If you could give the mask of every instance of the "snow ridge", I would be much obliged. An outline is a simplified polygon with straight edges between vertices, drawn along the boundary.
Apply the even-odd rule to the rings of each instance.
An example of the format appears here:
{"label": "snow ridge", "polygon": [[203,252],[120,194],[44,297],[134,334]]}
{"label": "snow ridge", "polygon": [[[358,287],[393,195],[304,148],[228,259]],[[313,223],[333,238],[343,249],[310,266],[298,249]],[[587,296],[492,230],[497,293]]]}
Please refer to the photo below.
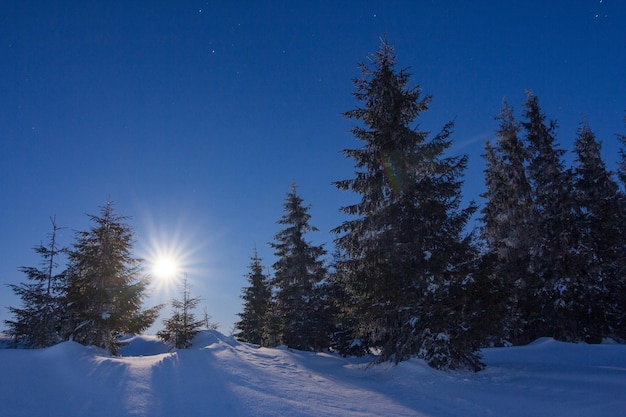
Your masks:
{"label": "snow ridge", "polygon": [[239,342],[216,331],[205,331],[198,333],[190,349],[171,351],[153,336],[128,337],[119,357],[110,356],[106,351],[67,342],[42,350],[0,349],[0,368],[3,372],[0,406],[0,415],[9,417],[56,416],[151,416],[319,416],[487,416],[626,416],[626,345],[570,344],[544,338],[524,347],[484,349],[483,356],[489,367],[481,373],[435,371],[419,360],[410,360],[395,366],[388,364],[366,367],[372,358],[343,358],[335,354],[264,348]]}

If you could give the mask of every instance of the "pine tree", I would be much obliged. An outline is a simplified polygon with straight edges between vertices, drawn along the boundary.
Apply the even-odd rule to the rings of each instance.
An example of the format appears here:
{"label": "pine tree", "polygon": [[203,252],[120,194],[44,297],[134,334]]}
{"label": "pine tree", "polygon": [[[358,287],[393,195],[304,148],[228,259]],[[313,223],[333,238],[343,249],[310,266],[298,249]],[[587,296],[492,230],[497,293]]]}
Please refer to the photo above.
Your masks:
{"label": "pine tree", "polygon": [[217,330],[219,327],[219,323],[215,322],[212,321],[212,317],[208,312],[207,307],[204,307],[202,314],[202,320],[201,318],[202,326],[205,330]]}
{"label": "pine tree", "polygon": [[246,276],[250,286],[243,289],[243,293],[241,297],[244,300],[243,311],[238,314],[241,320],[234,324],[239,331],[234,335],[238,340],[263,346],[269,346],[269,338],[266,332],[267,330],[272,298],[271,286],[267,275],[263,273],[263,266],[255,248],[255,250],[249,268],[249,272]]}
{"label": "pine tree", "polygon": [[565,299],[566,316],[569,320],[568,339],[593,343],[600,343],[602,338],[614,334],[620,313],[618,308],[624,252],[624,240],[621,228],[623,220],[621,213],[619,189],[605,165],[600,153],[601,146],[586,122],[579,129],[575,145],[574,193],[578,216],[575,225],[579,240],[577,255],[579,259],[578,267],[579,273],[566,288]]}
{"label": "pine tree", "polygon": [[556,124],[553,120],[547,123],[539,105],[538,98],[528,91],[525,106],[523,127],[526,133],[526,143],[528,155],[527,176],[531,186],[535,211],[535,220],[533,228],[535,243],[531,249],[530,272],[526,290],[527,296],[524,305],[526,321],[525,337],[527,342],[546,335],[561,338],[567,338],[562,332],[562,326],[565,312],[562,308],[564,300],[560,297],[568,283],[578,272],[574,270],[575,261],[572,254],[576,244],[576,238],[573,234],[573,206],[571,186],[571,172],[565,169],[562,160],[565,151],[558,148],[555,136]]}
{"label": "pine tree", "polygon": [[[623,253],[619,265],[621,279],[620,280],[619,287],[616,292],[616,304],[614,316],[615,320],[614,337],[622,342],[626,341],[626,253]],[[626,144],[626,135],[617,135],[622,146],[620,149],[620,160],[618,164],[618,168],[617,175],[621,184],[621,188],[619,192],[620,208],[620,217],[621,221],[620,226],[621,232],[621,236],[626,236],[626,151],[623,149]],[[626,245],[620,245],[622,251],[626,252]],[[623,120],[626,122],[626,115]]]}
{"label": "pine tree", "polygon": [[158,337],[172,348],[181,349],[185,349],[189,347],[193,339],[205,323],[205,320],[196,320],[194,310],[201,301],[199,297],[191,297],[190,292],[190,288],[187,282],[187,277],[185,276],[183,281],[182,292],[182,300],[174,299],[171,301],[172,313],[171,317],[163,321],[165,328],[157,333]]}
{"label": "pine tree", "polygon": [[358,308],[358,300],[350,294],[349,290],[346,284],[346,278],[348,275],[347,264],[348,266],[347,257],[340,249],[336,247],[333,256],[333,262],[328,279],[328,291],[329,297],[332,301],[333,317],[333,321],[334,327],[331,332],[331,341],[330,345],[333,350],[339,352],[344,355],[359,356],[363,356],[367,354],[371,351],[368,338],[362,338],[359,329],[359,318],[356,317],[355,312]]}
{"label": "pine tree", "polygon": [[319,351],[330,348],[332,344],[332,336],[336,333],[337,329],[336,321],[338,313],[337,305],[334,297],[336,290],[334,283],[328,276],[313,287],[312,304],[315,313],[312,316],[312,331],[311,336],[313,349]]}
{"label": "pine tree", "polygon": [[269,304],[268,311],[265,324],[263,331],[264,336],[267,340],[267,347],[274,347],[280,345],[281,341],[281,330],[283,325],[283,321],[279,314],[279,311],[275,297],[275,295],[273,294]]}
{"label": "pine tree", "polygon": [[495,276],[502,280],[502,289],[505,293],[503,300],[506,312],[502,331],[494,341],[496,343],[508,342],[517,343],[524,340],[525,319],[521,306],[528,303],[530,294],[526,291],[528,287],[529,265],[531,248],[534,243],[534,235],[533,230],[535,218],[531,190],[526,174],[527,155],[523,143],[519,138],[520,126],[515,120],[510,106],[504,101],[499,117],[500,125],[496,133],[497,139],[494,146],[487,140],[485,157],[486,164],[485,177],[486,192],[481,195],[486,201],[481,212],[483,226],[481,230],[481,237],[488,247],[486,257],[490,256],[494,258],[492,262]]}
{"label": "pine tree", "polygon": [[[618,163],[618,168],[617,175],[621,183],[623,188],[626,188],[626,152],[624,148],[626,145],[626,135],[622,135],[618,134],[617,136],[622,146],[619,151],[620,159]],[[623,120],[626,122],[626,115]]]}
{"label": "pine tree", "polygon": [[270,245],[275,251],[276,261],[273,266],[274,272],[273,284],[276,289],[275,306],[278,322],[280,343],[293,348],[304,350],[318,350],[328,346],[317,346],[319,327],[318,307],[315,303],[314,290],[315,286],[325,278],[326,269],[321,258],[326,253],[322,245],[315,246],[305,240],[306,233],[318,230],[309,224],[310,216],[308,212],[311,206],[304,206],[302,198],[298,196],[295,183],[293,184],[283,205],[285,213],[277,223],[286,227],[274,236],[274,240]]}
{"label": "pine tree", "polygon": [[361,195],[361,202],[341,208],[345,213],[356,218],[346,221],[334,231],[338,234],[336,245],[346,256],[338,269],[354,322],[353,336],[357,342],[380,350],[378,361],[401,361],[413,356],[424,358],[431,365],[438,368],[470,367],[481,369],[475,323],[474,305],[466,300],[466,287],[473,284],[472,273],[477,255],[470,235],[464,235],[464,228],[476,208],[474,204],[460,210],[462,177],[467,161],[466,157],[443,157],[444,152],[449,148],[452,123],[447,124],[438,135],[427,141],[428,132],[416,131],[410,126],[427,108],[432,96],[420,97],[420,87],[407,88],[410,75],[404,70],[395,71],[395,57],[392,46],[382,40],[381,49],[372,55],[373,70],[361,63],[362,77],[355,81],[355,98],[365,106],[346,112],[347,117],[364,123],[353,129],[353,134],[365,143],[362,149],[346,149],[343,154],[355,160],[356,178],[334,183],[339,189],[352,191]]}
{"label": "pine tree", "polygon": [[52,230],[48,246],[40,245],[34,250],[42,259],[40,268],[32,267],[21,267],[20,271],[27,275],[29,282],[18,285],[9,285],[15,294],[22,299],[22,308],[9,307],[9,311],[14,316],[14,320],[5,320],[5,324],[8,326],[7,333],[12,339],[13,346],[20,346],[28,348],[39,348],[53,345],[61,340],[59,333],[62,314],[60,309],[61,285],[64,279],[65,270],[55,274],[58,264],[58,258],[60,254],[64,253],[64,249],[59,247],[57,243],[57,233],[60,229],[56,224],[55,218],[51,218]]}
{"label": "pine tree", "polygon": [[94,224],[88,231],[78,232],[73,248],[69,253],[70,266],[67,277],[65,304],[67,315],[64,325],[65,338],[87,345],[91,345],[107,349],[113,354],[117,354],[120,346],[118,335],[130,333],[139,333],[149,327],[157,317],[160,306],[141,311],[141,306],[146,296],[146,289],[149,283],[147,277],[140,277],[141,261],[131,256],[133,237],[132,228],[125,222],[125,218],[115,215],[112,202],[107,202],[106,206],[102,207],[100,216],[90,215],[89,217]]}

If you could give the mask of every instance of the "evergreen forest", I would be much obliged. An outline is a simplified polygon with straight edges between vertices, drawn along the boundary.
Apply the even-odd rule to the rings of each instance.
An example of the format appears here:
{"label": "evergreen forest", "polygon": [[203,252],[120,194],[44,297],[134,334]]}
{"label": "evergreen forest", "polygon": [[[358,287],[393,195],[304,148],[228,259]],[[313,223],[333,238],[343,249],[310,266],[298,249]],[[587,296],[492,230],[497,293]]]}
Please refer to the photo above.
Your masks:
{"label": "evergreen forest", "polygon": [[[310,234],[318,231],[295,182],[284,199],[282,216],[277,220],[278,230],[269,244],[275,259],[268,269],[254,249],[241,295],[242,305],[233,333],[239,340],[267,347],[284,346],[301,350],[338,352],[343,355],[374,355],[374,362],[398,362],[418,357],[436,369],[483,369],[481,347],[523,345],[545,336],[568,342],[600,343],[608,338],[623,344],[626,338],[626,150],[614,172],[607,167],[601,155],[601,145],[584,119],[575,137],[571,167],[565,164],[566,151],[558,145],[555,121],[548,119],[532,91],[528,91],[519,115],[507,101],[502,102],[495,136],[484,143],[484,204],[464,203],[462,191],[468,162],[467,155],[452,155],[454,120],[434,130],[420,126],[421,115],[428,111],[433,97],[411,82],[409,70],[397,68],[394,47],[384,40],[367,62],[359,65],[360,76],[353,81],[355,107],[344,113],[360,146],[342,151],[354,168],[353,177],[337,179],[331,186],[357,197],[354,203],[338,208],[346,219],[333,229],[332,249],[311,243]],[[49,242],[34,249],[42,259],[40,266],[20,268],[28,281],[10,286],[23,305],[9,308],[14,319],[4,321],[14,347],[38,348],[69,340],[119,353],[121,334],[140,333],[153,324],[162,306],[142,308],[150,278],[142,273],[141,260],[132,257],[133,233],[125,218],[116,214],[110,201],[91,217],[92,228],[77,233],[72,248],[60,248],[55,237],[59,229],[53,219]],[[172,300],[173,313],[158,336],[174,348],[185,348],[206,320],[199,320],[192,314],[200,299],[192,296],[185,280],[181,300]],[[624,150],[626,136],[617,136]]]}

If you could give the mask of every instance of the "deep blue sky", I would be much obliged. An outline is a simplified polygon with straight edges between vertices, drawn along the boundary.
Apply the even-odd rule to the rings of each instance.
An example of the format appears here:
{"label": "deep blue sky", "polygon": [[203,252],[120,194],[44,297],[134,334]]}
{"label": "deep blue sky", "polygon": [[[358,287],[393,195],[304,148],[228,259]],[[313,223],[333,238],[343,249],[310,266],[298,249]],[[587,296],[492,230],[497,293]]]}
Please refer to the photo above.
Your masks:
{"label": "deep blue sky", "polygon": [[[412,82],[434,97],[430,110],[421,117],[421,129],[435,131],[455,117],[454,152],[470,154],[465,195],[474,199],[483,189],[483,143],[497,127],[495,119],[504,96],[520,115],[525,89],[533,89],[548,117],[558,121],[560,146],[570,151],[578,126],[585,116],[600,141],[609,167],[614,169],[618,147],[615,133],[626,133],[623,117],[626,109],[626,3],[620,0],[516,1],[239,1],[38,1],[6,0],[0,3],[0,321],[9,318],[5,306],[20,304],[4,284],[24,282],[19,266],[36,266],[39,260],[31,249],[50,233],[50,215],[66,228],[60,235],[61,244],[72,244],[74,231],[89,227],[87,214],[96,214],[109,198],[115,202],[118,214],[127,215],[136,233],[136,255],[150,259],[159,250],[179,253],[195,294],[203,298],[208,311],[227,334],[241,309],[240,293],[255,245],[268,268],[274,260],[267,244],[279,230],[285,196],[294,180],[305,203],[312,205],[310,222],[321,230],[308,238],[331,249],[333,236],[328,231],[346,219],[338,210],[355,197],[336,190],[330,182],[352,177],[352,162],[339,153],[343,148],[361,146],[348,132],[353,123],[340,115],[354,106],[352,79],[360,75],[356,65],[378,48],[382,34],[396,47],[399,67],[410,67]],[[174,294],[155,285],[148,304],[169,300]]]}

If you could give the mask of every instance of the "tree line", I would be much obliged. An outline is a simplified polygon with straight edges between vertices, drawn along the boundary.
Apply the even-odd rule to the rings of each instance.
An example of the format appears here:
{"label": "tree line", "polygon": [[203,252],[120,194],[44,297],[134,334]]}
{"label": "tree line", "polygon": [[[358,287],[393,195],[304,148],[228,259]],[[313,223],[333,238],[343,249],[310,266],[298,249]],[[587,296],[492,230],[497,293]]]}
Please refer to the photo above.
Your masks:
{"label": "tree line", "polygon": [[[443,369],[467,368],[482,370],[480,347],[524,344],[544,335],[564,341],[598,343],[605,338],[626,342],[626,153],[622,150],[617,175],[608,170],[600,154],[600,146],[587,122],[582,123],[575,140],[573,165],[566,168],[556,137],[556,122],[547,120],[535,95],[528,90],[521,121],[516,120],[512,107],[503,102],[495,141],[485,143],[485,203],[479,212],[474,201],[463,207],[461,194],[467,155],[449,156],[453,121],[432,136],[416,122],[427,109],[433,97],[422,94],[419,86],[409,86],[410,74],[404,69],[397,70],[394,48],[383,40],[380,49],[370,56],[371,65],[361,64],[361,77],[354,82],[357,107],[344,115],[357,123],[351,133],[363,143],[361,148],[343,150],[354,163],[355,177],[334,182],[335,187],[360,195],[359,202],[340,208],[350,218],[334,229],[335,237],[331,265],[324,266],[325,248],[306,241],[306,233],[318,230],[309,224],[308,210],[293,184],[284,204],[284,215],[277,223],[284,227],[270,244],[277,260],[269,274],[255,250],[247,276],[249,285],[242,290],[243,309],[236,324],[236,338],[263,346],[283,345],[306,350],[332,349],[346,355],[377,352],[376,360],[397,362],[413,357],[423,358],[432,367]],[[479,227],[468,230],[473,215],[479,214]],[[618,136],[624,146],[626,137]]]}
{"label": "tree line", "polygon": [[[582,123],[575,141],[573,166],[567,167],[556,139],[556,123],[545,118],[536,95],[528,91],[520,121],[506,102],[502,104],[494,140],[485,143],[485,202],[481,208],[474,202],[462,203],[463,176],[467,166],[467,155],[450,155],[454,122],[447,123],[434,135],[420,128],[419,117],[428,110],[432,96],[423,94],[419,85],[411,86],[408,70],[397,69],[394,48],[384,40],[354,82],[356,107],[344,114],[356,123],[351,132],[363,146],[342,151],[354,163],[354,177],[335,181],[335,188],[358,195],[356,203],[339,208],[348,218],[334,229],[334,248],[329,261],[326,246],[312,244],[307,235],[318,230],[311,224],[310,205],[305,204],[294,183],[284,201],[279,231],[269,244],[277,260],[267,270],[255,249],[251,258],[242,295],[243,307],[233,333],[240,340],[264,346],[278,346],[317,351],[327,349],[349,356],[376,353],[375,362],[399,362],[416,356],[437,369],[482,369],[480,347],[524,344],[544,335],[566,341],[597,343],[609,337],[619,342],[626,342],[626,154],[623,150],[616,174],[608,170],[600,154],[600,146],[587,122]],[[66,339],[119,352],[119,334],[142,332],[154,322],[162,305],[142,310],[148,278],[140,276],[140,261],[132,257],[132,230],[108,203],[98,216],[90,216],[94,227],[78,234],[71,250],[57,248],[55,221],[49,244],[35,249],[43,259],[39,268],[21,268],[30,282],[10,286],[23,301],[23,308],[9,308],[15,319],[4,321],[16,345],[42,348]],[[191,297],[185,281],[182,300],[173,300],[174,312],[158,336],[176,348],[185,348],[203,321],[192,316],[199,299]],[[69,267],[56,274],[57,261],[64,254]],[[470,222],[478,214],[479,227],[470,230]],[[622,146],[626,145],[626,136],[619,136]]]}
{"label": "tree line", "polygon": [[[50,346],[59,342],[71,340],[82,344],[101,347],[115,354],[119,353],[120,344],[119,335],[131,333],[140,333],[149,327],[157,317],[162,306],[142,309],[149,278],[141,275],[140,260],[132,256],[133,233],[125,218],[115,214],[113,204],[109,201],[101,210],[100,215],[89,215],[92,225],[89,230],[77,232],[72,248],[61,248],[57,242],[57,234],[60,229],[53,218],[49,243],[35,248],[42,260],[40,267],[21,267],[21,271],[26,274],[28,281],[17,285],[9,285],[15,294],[22,299],[22,308],[8,307],[14,318],[4,322],[14,347],[36,348]],[[66,267],[57,273],[62,256],[68,261]]]}
{"label": "tree line", "polygon": [[[11,347],[38,348],[50,346],[63,341],[74,341],[84,345],[100,347],[115,355],[119,354],[122,344],[121,337],[130,334],[140,334],[154,323],[163,305],[142,309],[142,304],[146,297],[150,276],[142,273],[141,260],[132,256],[133,230],[124,217],[115,214],[113,202],[109,201],[101,210],[99,215],[89,215],[93,225],[89,230],[77,232],[75,241],[70,248],[60,247],[57,241],[57,234],[60,229],[53,217],[49,243],[36,246],[35,251],[41,258],[40,266],[19,268],[27,276],[27,282],[8,285],[22,301],[22,307],[8,307],[14,319],[4,320]],[[201,328],[213,329],[217,326],[206,311],[202,319],[197,319],[194,312],[201,299],[192,296],[185,276],[182,287],[182,299],[171,300],[172,315],[163,321],[164,327],[156,335],[172,348],[186,348]],[[66,259],[66,267],[59,271],[61,259]]]}

